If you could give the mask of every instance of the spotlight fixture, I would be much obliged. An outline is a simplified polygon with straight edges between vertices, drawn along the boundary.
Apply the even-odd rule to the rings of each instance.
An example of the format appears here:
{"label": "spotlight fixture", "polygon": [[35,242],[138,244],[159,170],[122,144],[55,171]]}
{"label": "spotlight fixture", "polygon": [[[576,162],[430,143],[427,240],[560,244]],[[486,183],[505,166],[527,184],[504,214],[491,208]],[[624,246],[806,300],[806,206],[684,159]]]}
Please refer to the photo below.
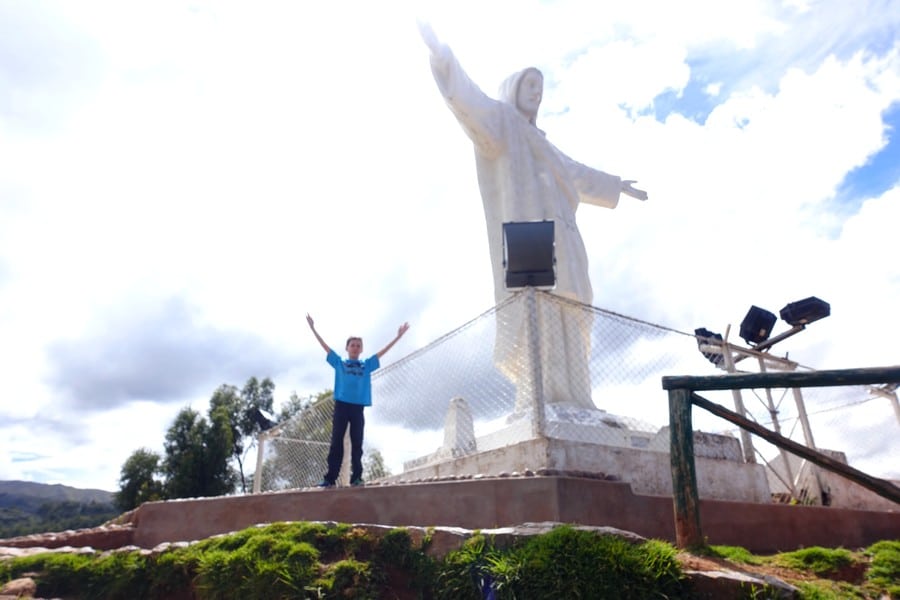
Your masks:
{"label": "spotlight fixture", "polygon": [[712,332],[704,328],[698,328],[694,330],[697,339],[698,347],[705,358],[718,367],[723,363],[724,359],[722,352],[711,352],[702,350],[704,345],[714,345],[723,341],[723,335]]}
{"label": "spotlight fixture", "polygon": [[263,411],[256,406],[251,413],[251,417],[259,427],[261,431],[266,431],[278,424],[274,419],[274,416],[269,413]]}
{"label": "spotlight fixture", "polygon": [[509,222],[503,224],[503,233],[504,253],[503,262],[506,272],[505,283],[508,290],[528,287],[554,288],[556,282],[554,248],[554,221],[534,221],[532,222]]}
{"label": "spotlight fixture", "polygon": [[830,305],[826,302],[816,297],[810,297],[786,305],[780,312],[780,317],[786,322],[792,326],[803,326],[826,317],[830,315]]}
{"label": "spotlight fixture", "polygon": [[748,344],[757,345],[767,340],[777,319],[776,315],[762,308],[752,305],[741,324],[739,334]]}

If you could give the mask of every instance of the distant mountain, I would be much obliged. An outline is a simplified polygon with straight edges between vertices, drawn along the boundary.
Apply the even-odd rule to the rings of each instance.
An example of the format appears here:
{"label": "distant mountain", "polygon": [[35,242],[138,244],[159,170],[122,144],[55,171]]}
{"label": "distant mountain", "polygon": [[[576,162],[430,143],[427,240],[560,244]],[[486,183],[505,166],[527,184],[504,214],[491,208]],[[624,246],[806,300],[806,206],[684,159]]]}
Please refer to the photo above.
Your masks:
{"label": "distant mountain", "polygon": [[0,538],[36,533],[96,526],[117,516],[118,512],[114,505],[114,493],[96,489],[82,489],[56,484],[45,484],[23,481],[0,481]]}
{"label": "distant mountain", "polygon": [[59,484],[46,484],[24,481],[12,480],[8,481],[0,481],[0,507],[18,507],[23,500],[27,506],[36,503],[59,501],[60,502],[69,501],[86,504],[92,503],[109,504],[113,502],[113,493],[97,489],[81,489]]}

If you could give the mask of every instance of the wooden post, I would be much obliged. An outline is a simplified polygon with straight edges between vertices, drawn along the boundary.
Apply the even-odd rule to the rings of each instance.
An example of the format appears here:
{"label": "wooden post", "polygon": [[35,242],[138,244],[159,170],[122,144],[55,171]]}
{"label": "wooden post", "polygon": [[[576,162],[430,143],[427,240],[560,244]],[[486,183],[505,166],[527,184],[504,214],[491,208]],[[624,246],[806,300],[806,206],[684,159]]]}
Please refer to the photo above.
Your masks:
{"label": "wooden post", "polygon": [[693,446],[691,389],[669,389],[670,431],[670,453],[673,487],[673,496],[675,519],[676,545],[680,548],[703,547],[704,543],[700,523],[699,498],[697,486]]}

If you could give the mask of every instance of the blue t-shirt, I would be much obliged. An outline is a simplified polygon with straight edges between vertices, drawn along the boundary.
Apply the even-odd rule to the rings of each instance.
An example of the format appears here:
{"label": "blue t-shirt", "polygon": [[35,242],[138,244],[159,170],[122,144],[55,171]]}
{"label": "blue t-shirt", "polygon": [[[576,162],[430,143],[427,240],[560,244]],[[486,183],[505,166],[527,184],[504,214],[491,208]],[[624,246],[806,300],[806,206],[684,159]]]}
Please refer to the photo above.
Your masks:
{"label": "blue t-shirt", "polygon": [[332,350],[327,355],[326,360],[335,370],[334,398],[339,401],[366,406],[371,406],[371,373],[380,367],[380,362],[378,356],[374,355],[364,361],[360,360],[343,359]]}

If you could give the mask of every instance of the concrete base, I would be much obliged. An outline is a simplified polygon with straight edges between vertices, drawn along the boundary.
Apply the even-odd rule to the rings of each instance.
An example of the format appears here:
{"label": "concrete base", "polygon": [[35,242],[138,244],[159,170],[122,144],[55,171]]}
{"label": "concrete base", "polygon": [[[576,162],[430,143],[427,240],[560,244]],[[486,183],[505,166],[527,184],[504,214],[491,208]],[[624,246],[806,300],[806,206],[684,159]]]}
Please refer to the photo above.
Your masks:
{"label": "concrete base", "polygon": [[[436,459],[417,466],[408,462],[403,474],[386,478],[387,482],[430,480],[446,477],[489,473],[537,471],[543,469],[599,473],[629,484],[634,493],[643,495],[672,496],[671,460],[668,453],[655,450],[540,437],[456,458],[448,458],[435,455]],[[726,459],[705,458],[698,455],[695,460],[699,495],[704,498],[720,500],[768,503],[772,501],[764,466],[757,464],[748,464]],[[668,428],[664,428],[654,439],[654,444],[668,447]]]}
{"label": "concrete base", "polygon": [[[435,452],[404,463],[404,473],[386,478],[389,482],[428,480],[443,477],[548,470],[555,471],[600,473],[630,484],[636,494],[672,496],[669,427],[653,431],[648,425],[601,410],[548,403],[541,415],[540,435],[536,431],[532,412],[527,411],[509,416],[504,427],[476,438],[467,403],[461,398],[454,398],[450,403],[445,428],[444,445]],[[702,497],[711,499],[769,503],[771,499],[769,483],[762,465],[743,463],[739,441],[731,436],[694,432],[694,451],[699,493]]]}
{"label": "concrete base", "polygon": [[[278,521],[329,521],[400,526],[442,526],[480,529],[547,521],[614,527],[644,536],[674,542],[674,520],[672,499],[634,494],[628,484],[571,477],[510,477],[396,485],[264,493],[253,495],[145,503],[134,512],[134,544],[148,549],[162,542],[189,541],[238,530],[257,524]],[[853,511],[844,509],[702,500],[700,505],[702,532],[710,544],[738,545],[760,554],[812,546],[860,548],[881,540],[900,539],[900,512]]]}

